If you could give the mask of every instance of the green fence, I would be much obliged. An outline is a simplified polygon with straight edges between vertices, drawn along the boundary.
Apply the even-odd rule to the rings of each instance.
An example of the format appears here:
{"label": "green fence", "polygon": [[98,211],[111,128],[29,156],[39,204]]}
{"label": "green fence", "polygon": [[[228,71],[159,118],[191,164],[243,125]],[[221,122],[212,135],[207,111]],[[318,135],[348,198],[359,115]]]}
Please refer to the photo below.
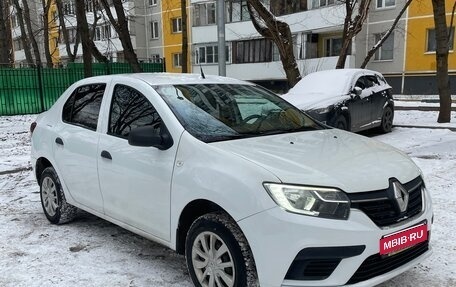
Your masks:
{"label": "green fence", "polygon": [[[50,108],[58,98],[70,85],[79,80],[84,78],[84,72],[83,65],[79,63],[70,63],[66,68],[0,68],[0,116],[8,115],[29,114],[39,113]],[[132,73],[130,65],[125,63],[93,63],[93,76],[102,75]],[[160,63],[140,63],[143,72],[160,72],[164,71],[164,66]]]}

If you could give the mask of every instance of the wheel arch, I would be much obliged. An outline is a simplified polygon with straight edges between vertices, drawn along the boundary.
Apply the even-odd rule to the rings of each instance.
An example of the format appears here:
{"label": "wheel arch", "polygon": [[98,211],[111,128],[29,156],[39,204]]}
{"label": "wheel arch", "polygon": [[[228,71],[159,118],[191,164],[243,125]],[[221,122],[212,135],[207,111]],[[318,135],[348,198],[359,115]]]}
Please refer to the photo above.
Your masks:
{"label": "wheel arch", "polygon": [[199,217],[205,214],[213,212],[220,211],[225,213],[229,215],[227,211],[217,204],[211,201],[204,199],[198,199],[190,202],[184,207],[180,214],[176,232],[176,251],[178,254],[185,255],[185,243],[188,231],[193,222]]}
{"label": "wheel arch", "polygon": [[35,167],[35,175],[38,183],[40,183],[41,179],[41,175],[45,168],[46,169],[48,167],[53,167],[53,166],[50,161],[46,158],[45,157],[41,157],[37,159]]}

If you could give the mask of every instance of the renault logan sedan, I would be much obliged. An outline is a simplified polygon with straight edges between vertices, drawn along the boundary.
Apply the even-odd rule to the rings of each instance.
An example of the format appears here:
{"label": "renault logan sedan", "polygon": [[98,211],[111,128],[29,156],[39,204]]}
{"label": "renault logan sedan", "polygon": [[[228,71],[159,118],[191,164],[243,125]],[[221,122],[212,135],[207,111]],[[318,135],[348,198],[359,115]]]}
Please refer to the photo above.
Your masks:
{"label": "renault logan sedan", "polygon": [[50,110],[40,115],[32,126],[32,163],[40,189],[41,201],[45,215],[51,223],[60,224],[73,220],[77,207],[184,254],[194,286],[338,286],[342,285],[371,286],[404,272],[431,254],[429,242],[432,219],[431,201],[420,171],[411,159],[396,149],[371,139],[336,129],[326,128],[271,92],[253,84],[233,79],[210,76],[166,74],[134,74],[88,78],[73,84],[58,100]]}
{"label": "renault logan sedan", "polygon": [[288,93],[283,96],[286,100],[303,110],[315,119],[337,128],[350,131],[357,132],[373,128],[377,128],[384,133],[390,132],[393,124],[394,112],[394,104],[391,87],[380,73],[365,69],[338,69],[332,70],[321,71],[309,74],[299,81]]}

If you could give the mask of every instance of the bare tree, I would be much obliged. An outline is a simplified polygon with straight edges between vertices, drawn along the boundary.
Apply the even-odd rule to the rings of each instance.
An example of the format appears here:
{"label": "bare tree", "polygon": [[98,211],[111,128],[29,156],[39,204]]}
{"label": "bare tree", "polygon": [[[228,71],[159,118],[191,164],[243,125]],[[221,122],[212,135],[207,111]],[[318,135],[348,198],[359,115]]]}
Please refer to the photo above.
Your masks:
{"label": "bare tree", "polygon": [[27,28],[28,36],[32,46],[35,59],[36,65],[40,66],[42,65],[41,56],[39,49],[32,26],[31,16],[30,15],[30,10],[27,1],[22,1],[23,6],[24,20]]}
{"label": "bare tree", "polygon": [[0,3],[0,64],[9,64],[13,63],[13,56],[11,36],[11,31],[9,15],[9,1],[2,0]]}
{"label": "bare tree", "polygon": [[84,0],[76,0],[75,5],[77,24],[77,29],[81,39],[83,55],[84,71],[84,77],[92,77],[92,55],[91,51],[90,42],[92,42],[90,38],[90,33],[85,12],[85,5]]}
{"label": "bare tree", "polygon": [[20,5],[18,0],[13,0],[14,6],[15,6],[17,19],[20,27],[21,35],[21,39],[26,59],[26,60],[28,64],[33,64],[33,60],[32,56],[31,49],[27,35],[25,26],[22,7]]}
{"label": "bare tree", "polygon": [[117,21],[114,17],[110,9],[109,5],[108,0],[99,0],[103,7],[111,23],[119,36],[123,49],[124,55],[126,60],[130,65],[134,73],[135,72],[141,72],[142,70],[139,64],[136,53],[134,51],[130,36],[130,33],[128,27],[128,20],[125,13],[121,0],[112,0],[113,5],[117,15]]}
{"label": "bare tree", "polygon": [[[367,17],[369,11],[369,7],[372,0],[344,0],[346,15],[344,20],[344,24],[342,40],[342,46],[336,66],[336,69],[343,69],[345,66],[346,59],[350,49],[352,40],[362,29],[364,23]],[[357,12],[355,12],[357,8]]]}
{"label": "bare tree", "polygon": [[[437,66],[436,69],[437,83],[440,101],[440,109],[437,122],[441,123],[450,122],[451,116],[451,99],[450,84],[448,72],[449,37],[448,28],[446,22],[446,17],[445,0],[432,0],[435,28],[436,52],[436,62]],[[453,16],[454,14],[454,8],[453,10]]]}
{"label": "bare tree", "polygon": [[301,79],[301,75],[297,65],[293,50],[293,43],[291,31],[287,23],[278,19],[264,6],[260,0],[247,0],[249,13],[253,24],[258,33],[264,37],[273,41],[277,47],[279,52],[281,61],[287,78],[288,84],[291,88]]}
{"label": "bare tree", "polygon": [[395,29],[399,21],[402,17],[402,16],[405,12],[413,0],[407,0],[403,7],[388,30],[384,32],[382,36],[378,42],[374,44],[374,45],[368,52],[360,67],[364,69],[365,68],[372,57],[388,38]]}
{"label": "bare tree", "polygon": [[182,73],[188,73],[188,31],[187,18],[188,20],[187,13],[187,0],[181,0],[181,11],[182,17],[181,15],[182,25],[182,67],[181,69]]}
{"label": "bare tree", "polygon": [[90,46],[91,53],[95,58],[98,62],[107,63],[109,62],[109,60],[106,56],[101,53],[97,47],[94,42],[95,35],[98,22],[101,18],[101,14],[98,10],[98,6],[96,1],[94,1],[89,4],[92,4],[92,9],[94,18],[94,22],[91,24],[90,43],[89,42]]}
{"label": "bare tree", "polygon": [[59,22],[60,26],[59,33],[62,33],[66,51],[68,56],[68,61],[70,62],[74,62],[76,58],[79,44],[79,33],[76,33],[76,35],[74,41],[75,41],[74,46],[72,51],[71,47],[71,43],[68,28],[67,30],[65,19],[65,14],[63,8],[62,2],[60,1],[56,1],[56,4],[59,17]]}
{"label": "bare tree", "polygon": [[43,0],[41,0],[43,11],[43,16],[42,14],[43,20],[43,29],[44,47],[44,51],[46,60],[46,64],[48,68],[53,66],[52,57],[51,52],[50,54],[49,39],[49,23],[50,25],[49,18],[49,12],[51,5],[51,1]]}

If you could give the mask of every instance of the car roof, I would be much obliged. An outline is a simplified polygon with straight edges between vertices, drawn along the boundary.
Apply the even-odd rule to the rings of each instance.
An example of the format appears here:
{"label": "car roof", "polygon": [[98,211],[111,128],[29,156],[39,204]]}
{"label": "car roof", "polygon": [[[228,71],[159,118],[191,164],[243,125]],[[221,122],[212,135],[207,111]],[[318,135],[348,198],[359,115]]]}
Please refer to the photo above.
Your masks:
{"label": "car roof", "polygon": [[255,85],[248,82],[226,77],[217,76],[211,75],[206,75],[204,79],[200,74],[171,73],[132,73],[130,74],[122,74],[103,76],[98,76],[84,79],[83,81],[91,81],[89,82],[100,80],[104,81],[115,78],[119,79],[136,79],[141,80],[151,85],[158,85],[181,84],[209,84],[207,83],[216,84],[232,84]]}
{"label": "car roof", "polygon": [[354,68],[349,68],[347,69],[336,69],[324,70],[311,73],[309,74],[318,75],[316,74],[323,76],[332,76],[336,75],[343,76],[347,78],[350,78],[356,75],[361,74],[371,74],[382,75],[378,72],[366,69]]}

